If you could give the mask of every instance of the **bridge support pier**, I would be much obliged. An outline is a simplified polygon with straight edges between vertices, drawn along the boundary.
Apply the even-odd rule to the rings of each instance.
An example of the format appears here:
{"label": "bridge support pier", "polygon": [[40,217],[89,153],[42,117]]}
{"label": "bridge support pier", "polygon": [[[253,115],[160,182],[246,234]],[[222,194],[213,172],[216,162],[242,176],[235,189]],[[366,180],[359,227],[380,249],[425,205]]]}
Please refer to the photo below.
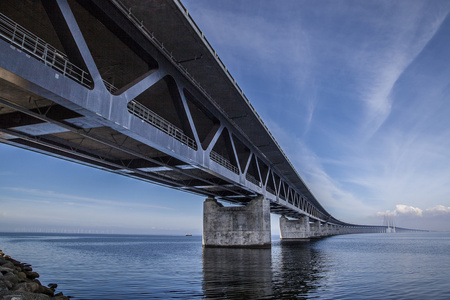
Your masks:
{"label": "bridge support pier", "polygon": [[317,220],[314,220],[310,225],[310,237],[313,238],[319,238],[323,237],[322,228],[322,226],[321,221]]}
{"label": "bridge support pier", "polygon": [[304,215],[298,220],[288,220],[285,216],[281,216],[280,221],[280,239],[283,241],[309,241],[310,235],[310,230],[309,217]]}
{"label": "bridge support pier", "polygon": [[250,202],[246,206],[238,207],[225,207],[215,199],[211,197],[206,199],[204,203],[203,234],[202,242],[204,247],[236,247],[259,248],[271,248],[270,209],[270,201],[261,195]]}

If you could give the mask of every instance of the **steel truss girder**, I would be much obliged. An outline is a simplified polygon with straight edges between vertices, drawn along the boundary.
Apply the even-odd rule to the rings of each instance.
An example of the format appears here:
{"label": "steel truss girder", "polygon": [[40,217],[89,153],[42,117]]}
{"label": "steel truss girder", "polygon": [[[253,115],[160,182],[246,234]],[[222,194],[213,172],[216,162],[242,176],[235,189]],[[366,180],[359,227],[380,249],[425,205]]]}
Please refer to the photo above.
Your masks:
{"label": "steel truss girder", "polygon": [[[217,105],[209,100],[208,96],[192,80],[185,72],[180,72],[180,64],[157,44],[152,40],[148,39],[135,27],[128,37],[141,45],[140,51],[146,51],[158,64],[158,68],[149,71],[112,95],[107,89],[67,0],[53,2],[45,1],[47,7],[51,7],[53,17],[58,18],[57,22],[64,24],[72,46],[76,46],[76,53],[72,53],[71,57],[77,57],[87,69],[93,83],[92,90],[65,77],[37,61],[30,60],[25,54],[6,46],[5,41],[0,41],[0,51],[5,59],[0,62],[0,77],[20,87],[40,96],[48,99],[77,113],[100,123],[175,158],[228,182],[239,190],[198,177],[179,168],[165,164],[142,154],[88,133],[84,130],[78,129],[64,122],[56,121],[45,116],[22,108],[5,100],[2,103],[24,113],[78,134],[86,138],[127,153],[133,156],[168,168],[172,171],[203,182],[208,186],[219,188],[231,195],[225,196],[194,187],[185,187],[193,192],[209,196],[216,196],[228,201],[246,203],[251,196],[262,194],[271,200],[275,212],[280,211],[289,216],[307,215],[313,219],[325,220],[332,217],[325,214],[312,203],[283,176],[278,172],[274,163],[267,161],[264,155]],[[171,76],[175,82],[182,105],[179,109],[187,118],[187,124],[193,135],[198,149],[192,149],[167,134],[163,134],[156,128],[128,112],[127,104],[167,76]],[[209,145],[203,150],[196,127],[185,96],[186,89],[201,105],[219,120],[219,128],[211,128]],[[221,165],[211,160],[210,155],[224,129],[227,129],[231,143],[232,152],[228,154],[233,156],[239,171],[237,175]],[[159,183],[185,190],[184,186],[179,186],[172,180],[134,169],[134,173]],[[49,141],[7,130],[3,132],[40,145],[56,149]],[[78,157],[104,163],[113,168],[121,166],[101,158],[86,157],[75,149],[70,150],[59,147],[57,151],[68,152]],[[237,139],[251,151],[242,167],[239,162],[241,157],[236,148],[235,139]],[[255,162],[259,186],[247,179],[249,174],[249,166],[253,158]],[[129,15],[115,14],[116,21],[129,19]],[[268,183],[272,178],[276,193],[268,191]],[[261,161],[267,168],[267,173],[264,179],[260,166]],[[116,9],[112,1],[106,9],[111,10]],[[239,201],[231,194],[243,198]]]}

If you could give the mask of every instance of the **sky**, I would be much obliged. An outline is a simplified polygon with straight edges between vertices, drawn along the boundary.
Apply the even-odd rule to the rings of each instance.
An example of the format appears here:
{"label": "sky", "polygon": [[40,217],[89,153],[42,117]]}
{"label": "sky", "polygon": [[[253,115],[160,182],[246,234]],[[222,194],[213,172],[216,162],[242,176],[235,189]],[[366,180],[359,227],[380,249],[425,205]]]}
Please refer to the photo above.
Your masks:
{"label": "sky", "polygon": [[[450,1],[371,1],[318,0],[314,1],[286,0],[229,0],[182,0],[183,4],[244,92],[312,192],[326,210],[340,220],[352,223],[382,225],[384,215],[395,216],[396,225],[402,227],[450,231],[450,92]],[[164,234],[201,234],[203,197],[185,193],[0,144],[0,231],[20,231],[37,230],[50,231]],[[278,215],[272,215],[272,233],[278,234]]]}

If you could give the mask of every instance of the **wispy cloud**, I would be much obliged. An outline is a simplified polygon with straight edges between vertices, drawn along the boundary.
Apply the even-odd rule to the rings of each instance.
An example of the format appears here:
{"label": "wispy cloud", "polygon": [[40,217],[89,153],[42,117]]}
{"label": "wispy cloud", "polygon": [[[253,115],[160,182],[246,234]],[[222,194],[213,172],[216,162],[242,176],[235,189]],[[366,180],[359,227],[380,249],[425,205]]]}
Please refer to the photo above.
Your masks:
{"label": "wispy cloud", "polygon": [[18,187],[0,187],[0,189],[11,191],[23,195],[29,195],[31,200],[38,198],[41,202],[44,201],[48,204],[51,200],[54,201],[63,202],[68,205],[73,205],[81,203],[119,207],[135,208],[156,209],[172,210],[172,208],[162,206],[158,206],[145,203],[132,202],[125,198],[124,201],[118,201],[108,200],[70,195],[47,190],[30,189]]}
{"label": "wispy cloud", "polygon": [[[366,31],[374,33],[361,40],[360,49],[352,52],[355,57],[352,66],[360,78],[359,87],[361,95],[361,100],[366,104],[366,111],[363,117],[362,133],[367,137],[372,136],[386,120],[391,111],[393,99],[391,93],[396,83],[402,74],[424,49],[436,33],[448,14],[448,8],[439,11],[432,16],[424,13],[427,4],[423,2],[411,2],[407,7],[401,2],[390,2],[392,14],[384,14],[383,18],[379,18],[376,14],[362,15],[361,18],[368,18]],[[387,4],[379,1],[380,6]]]}
{"label": "wispy cloud", "polygon": [[[274,123],[268,123],[269,127],[271,128],[274,135],[281,145],[309,188],[325,209],[337,218],[350,222],[360,223],[365,221],[366,216],[373,214],[375,207],[363,201],[367,199],[360,198],[350,190],[345,188],[342,184],[339,179],[336,179],[329,175],[324,164],[339,164],[342,162],[330,161],[319,156],[308,147],[299,139],[294,139],[284,130]],[[356,210],[359,213],[355,214]]]}

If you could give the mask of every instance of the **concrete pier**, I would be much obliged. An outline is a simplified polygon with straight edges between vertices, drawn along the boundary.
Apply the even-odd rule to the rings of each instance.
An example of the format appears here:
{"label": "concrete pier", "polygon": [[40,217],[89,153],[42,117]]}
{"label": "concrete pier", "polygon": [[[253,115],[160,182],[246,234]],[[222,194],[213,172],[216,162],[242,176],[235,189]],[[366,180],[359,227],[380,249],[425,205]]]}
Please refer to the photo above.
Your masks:
{"label": "concrete pier", "polygon": [[204,203],[203,236],[203,247],[237,247],[260,248],[271,248],[270,205],[269,200],[261,196],[249,202],[246,206],[236,207],[225,207],[214,198],[207,198]]}
{"label": "concrete pier", "polygon": [[322,225],[320,221],[316,220],[311,223],[310,224],[310,237],[313,238],[319,238],[323,237],[322,229]]}
{"label": "concrete pier", "polygon": [[309,217],[304,215],[301,219],[297,220],[288,220],[285,216],[281,216],[280,221],[280,239],[283,241],[309,241],[310,235],[310,230]]}

